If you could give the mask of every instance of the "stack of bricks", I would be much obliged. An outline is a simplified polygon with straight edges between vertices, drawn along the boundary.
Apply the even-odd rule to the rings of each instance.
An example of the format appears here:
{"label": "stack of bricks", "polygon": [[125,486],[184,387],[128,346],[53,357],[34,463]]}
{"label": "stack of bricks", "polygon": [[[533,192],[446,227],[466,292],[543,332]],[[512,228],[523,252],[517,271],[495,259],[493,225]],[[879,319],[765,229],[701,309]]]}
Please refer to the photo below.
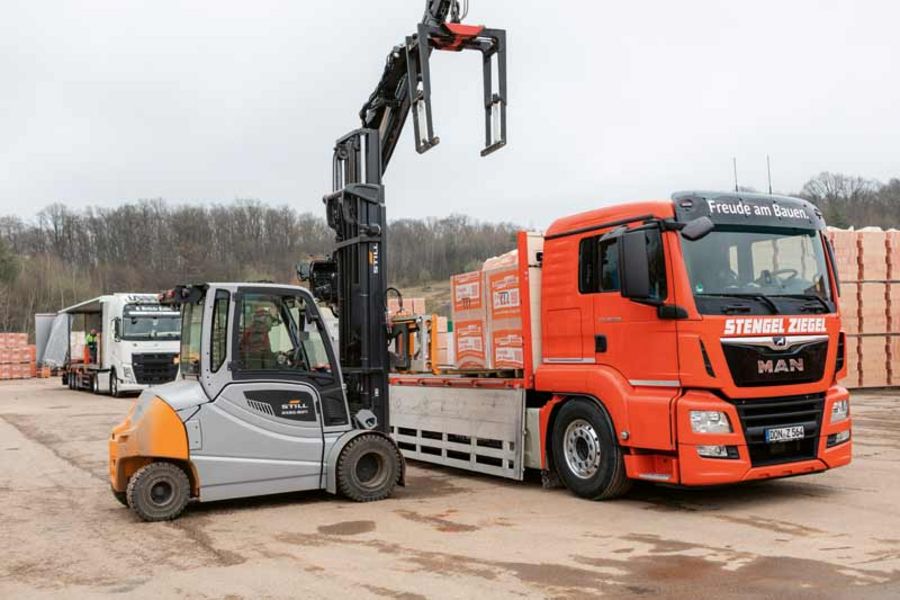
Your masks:
{"label": "stack of bricks", "polygon": [[27,333],[0,333],[0,380],[21,379],[32,378],[37,374],[35,345],[28,345]]}
{"label": "stack of bricks", "polygon": [[847,336],[848,375],[843,384],[849,387],[880,387],[900,385],[900,231],[884,231],[874,228],[865,228],[858,231],[829,229],[828,236],[834,248],[838,273],[841,280],[841,309],[843,326]]}
{"label": "stack of bricks", "polygon": [[387,306],[389,317],[398,316],[408,316],[425,314],[426,309],[425,298],[421,297],[403,297],[403,307],[401,311],[399,298],[392,296],[387,299]]}

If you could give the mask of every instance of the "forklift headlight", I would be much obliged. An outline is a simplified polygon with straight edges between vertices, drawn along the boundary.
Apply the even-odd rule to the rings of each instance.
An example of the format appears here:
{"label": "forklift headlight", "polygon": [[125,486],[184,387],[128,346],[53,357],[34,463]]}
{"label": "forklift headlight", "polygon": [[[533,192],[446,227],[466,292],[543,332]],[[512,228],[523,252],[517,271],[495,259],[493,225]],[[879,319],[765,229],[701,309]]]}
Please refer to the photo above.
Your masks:
{"label": "forklift headlight", "polygon": [[839,400],[833,403],[830,420],[833,423],[839,422],[846,419],[849,414],[849,399],[842,399],[844,400]]}
{"label": "forklift headlight", "polygon": [[695,433],[731,433],[732,429],[728,417],[724,412],[718,411],[695,411],[693,410],[689,413],[692,431]]}

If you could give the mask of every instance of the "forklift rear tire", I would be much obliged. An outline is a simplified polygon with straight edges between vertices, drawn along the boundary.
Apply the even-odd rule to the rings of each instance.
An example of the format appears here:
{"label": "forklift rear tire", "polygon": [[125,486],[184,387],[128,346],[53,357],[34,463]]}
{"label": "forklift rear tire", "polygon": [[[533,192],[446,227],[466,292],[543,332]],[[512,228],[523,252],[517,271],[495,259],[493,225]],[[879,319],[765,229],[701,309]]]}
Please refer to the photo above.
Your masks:
{"label": "forklift rear tire", "polygon": [[123,492],[117,491],[111,487],[111,491],[115,499],[124,506],[128,508],[127,492]]}
{"label": "forklift rear tire", "polygon": [[611,419],[601,403],[585,398],[578,398],[566,402],[560,409],[552,429],[552,449],[554,465],[560,478],[568,489],[580,497],[597,500],[610,499],[624,495],[631,488],[631,481],[627,478],[622,449],[618,444]]}
{"label": "forklift rear tire", "polygon": [[143,521],[163,521],[175,519],[183,512],[190,499],[190,483],[184,471],[176,465],[166,462],[154,462],[139,469],[131,478],[127,487],[127,504]]}
{"label": "forklift rear tire", "polygon": [[337,482],[340,493],[346,497],[358,502],[365,502],[381,500],[390,496],[400,478],[402,466],[402,459],[394,443],[388,439],[378,434],[367,433],[360,435],[349,442],[340,455],[337,466]]}

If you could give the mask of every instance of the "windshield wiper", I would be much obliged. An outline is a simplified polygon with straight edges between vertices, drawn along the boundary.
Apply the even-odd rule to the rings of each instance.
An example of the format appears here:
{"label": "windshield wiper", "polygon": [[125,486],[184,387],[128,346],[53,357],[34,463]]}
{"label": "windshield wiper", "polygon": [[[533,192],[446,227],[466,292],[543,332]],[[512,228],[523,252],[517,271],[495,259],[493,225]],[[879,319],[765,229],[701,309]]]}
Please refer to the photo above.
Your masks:
{"label": "windshield wiper", "polygon": [[772,314],[779,314],[780,312],[776,304],[768,297],[762,294],[730,293],[701,293],[696,296],[709,297],[736,298],[756,300],[758,302],[767,306],[770,310]]}
{"label": "windshield wiper", "polygon": [[[833,311],[832,307],[828,301],[816,294],[780,294],[773,297],[786,298],[800,300],[812,300],[817,301],[820,306],[824,308],[826,313]],[[803,306],[813,307],[808,304]]]}

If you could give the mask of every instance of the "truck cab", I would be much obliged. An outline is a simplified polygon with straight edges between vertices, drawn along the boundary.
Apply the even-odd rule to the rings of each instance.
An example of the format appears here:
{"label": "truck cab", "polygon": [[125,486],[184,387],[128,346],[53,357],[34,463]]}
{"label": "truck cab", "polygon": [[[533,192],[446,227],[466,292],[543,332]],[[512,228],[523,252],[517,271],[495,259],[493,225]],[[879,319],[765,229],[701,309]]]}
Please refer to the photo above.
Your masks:
{"label": "truck cab", "polygon": [[[547,230],[543,247],[541,304],[543,355],[535,374],[535,389],[552,397],[545,410],[546,436],[553,436],[556,403],[576,395],[592,400],[607,414],[628,478],[686,485],[708,485],[815,472],[849,463],[851,455],[848,391],[837,383],[845,373],[844,339],[839,318],[839,286],[820,211],[801,199],[748,194],[689,192],[674,195],[671,201],[624,204],[558,220]],[[575,449],[547,458],[574,483],[600,468],[601,434],[595,429],[579,434],[563,427],[561,433]]]}
{"label": "truck cab", "polygon": [[171,308],[160,304],[157,295],[141,293],[116,293],[98,297],[65,309],[59,313],[69,315],[69,349],[64,379],[72,389],[87,389],[116,396],[132,392],[140,392],[147,387],[173,381],[178,368],[180,314]]}

